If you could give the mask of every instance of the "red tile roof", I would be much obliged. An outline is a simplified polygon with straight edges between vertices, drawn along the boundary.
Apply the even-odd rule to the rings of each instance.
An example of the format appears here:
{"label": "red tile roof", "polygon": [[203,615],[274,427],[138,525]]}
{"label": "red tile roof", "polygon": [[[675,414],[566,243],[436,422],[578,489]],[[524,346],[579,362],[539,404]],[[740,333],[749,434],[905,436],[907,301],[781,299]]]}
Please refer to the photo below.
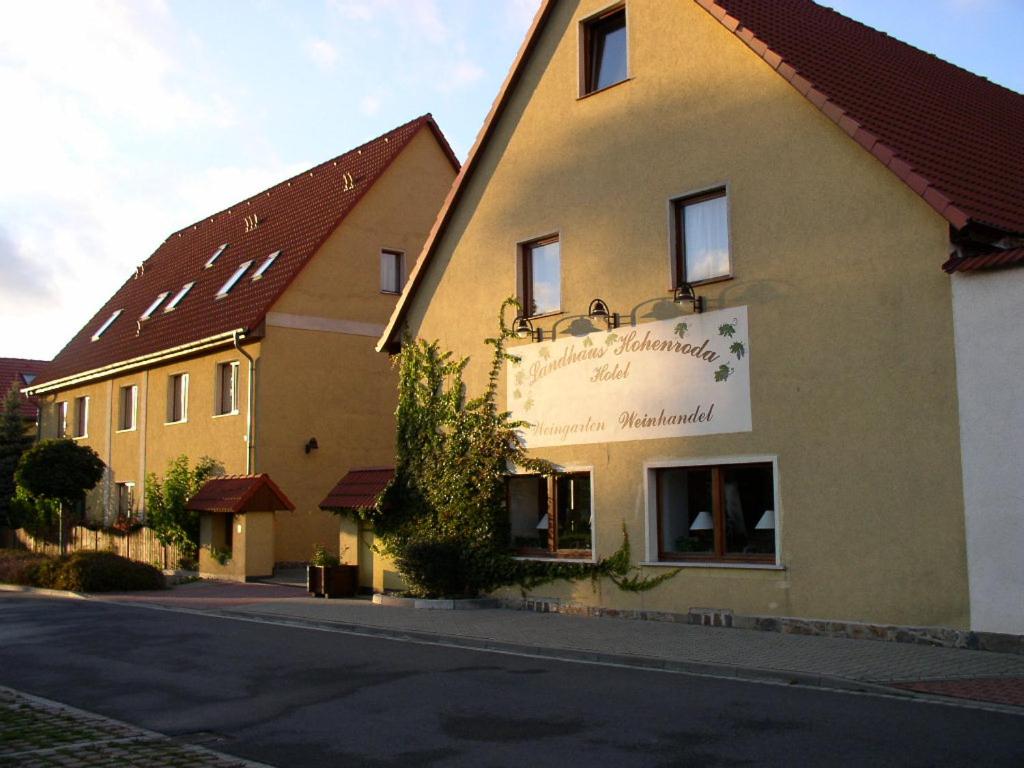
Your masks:
{"label": "red tile roof", "polygon": [[1024,232],[1024,96],[808,0],[696,0],[853,138],[903,180],[957,228],[973,222],[1012,232]]}
{"label": "red tile roof", "polygon": [[[44,370],[37,384],[58,379],[164,351],[238,329],[255,332],[270,308],[324,241],[420,130],[430,129],[457,171],[459,164],[432,117],[428,113],[373,140],[172,234],[98,311]],[[215,295],[240,264],[251,259],[254,263],[225,298],[215,299]],[[196,283],[174,310],[166,314],[162,309],[187,282]],[[140,316],[163,291],[170,294],[151,318],[138,324]],[[258,281],[251,276],[267,256],[280,249],[280,256]],[[124,311],[96,342],[90,339],[115,310]],[[230,245],[209,269],[203,266],[223,242]],[[252,230],[246,219],[257,215],[259,223]]]}
{"label": "red tile roof", "polygon": [[[1019,138],[1024,134],[1024,97],[836,12],[805,0],[692,0],[714,16],[837,125],[886,166],[958,229],[973,222],[1016,233],[1024,233],[1024,156]],[[456,180],[377,347],[396,351],[403,319],[463,193],[476,170],[477,161],[493,133],[558,0],[544,0]]]}
{"label": "red tile roof", "polygon": [[981,255],[965,257],[952,257],[942,266],[947,273],[981,270],[1024,265],[1024,248],[1014,248],[1016,249],[1003,250]]}
{"label": "red tile roof", "polygon": [[[26,378],[26,374],[30,379],[38,375],[48,361],[16,358],[0,358],[0,398],[5,398],[12,385],[16,385],[20,389],[31,383]],[[27,398],[23,397],[20,411],[23,418],[27,420],[36,420],[38,413],[38,404],[36,398]]]}
{"label": "red tile roof", "polygon": [[353,469],[344,476],[319,505],[321,509],[330,510],[373,508],[382,493],[394,477],[395,469],[390,468],[367,468]]}
{"label": "red tile roof", "polygon": [[241,475],[219,477],[208,480],[195,495],[188,500],[186,508],[195,511],[218,513],[242,513],[252,511],[294,510],[294,506],[267,474],[245,476]]}

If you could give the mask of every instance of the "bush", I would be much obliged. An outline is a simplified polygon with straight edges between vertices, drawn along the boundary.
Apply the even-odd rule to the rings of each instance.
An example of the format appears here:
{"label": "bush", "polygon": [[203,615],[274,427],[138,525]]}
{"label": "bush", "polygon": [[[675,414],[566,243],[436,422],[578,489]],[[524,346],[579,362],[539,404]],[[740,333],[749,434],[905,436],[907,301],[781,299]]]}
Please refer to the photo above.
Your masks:
{"label": "bush", "polygon": [[52,584],[39,585],[59,589],[88,592],[127,591],[164,589],[165,584],[162,572],[149,564],[133,561],[109,552],[77,552],[57,561]]}
{"label": "bush", "polygon": [[164,578],[161,571],[148,564],[132,561],[109,552],[77,552],[63,558],[54,558],[35,553],[17,550],[0,550],[0,582],[19,584],[45,588],[88,592],[151,590],[165,588]]}
{"label": "bush", "polygon": [[461,539],[424,539],[408,543],[396,557],[395,563],[409,585],[411,594],[421,597],[475,597],[492,589],[497,585],[509,581],[509,571],[505,570],[511,559],[474,542]]}
{"label": "bush", "polygon": [[12,549],[0,549],[0,583],[32,585],[38,565],[48,560],[46,556],[29,551]]}

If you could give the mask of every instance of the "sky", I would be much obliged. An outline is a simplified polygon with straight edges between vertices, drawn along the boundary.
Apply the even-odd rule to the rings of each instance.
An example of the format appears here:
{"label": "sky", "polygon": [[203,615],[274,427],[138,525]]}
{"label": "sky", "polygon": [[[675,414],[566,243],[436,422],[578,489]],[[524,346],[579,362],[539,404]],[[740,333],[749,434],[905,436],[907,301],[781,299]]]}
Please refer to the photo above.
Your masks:
{"label": "sky", "polygon": [[[532,19],[540,0],[57,0],[0,0],[0,82],[4,119],[0,120],[0,356],[50,359],[170,233],[429,111],[433,114],[461,160],[467,155]],[[1024,27],[1024,0],[830,0],[834,9],[1017,91],[1024,92],[1024,56],[1019,36]],[[686,0],[632,0],[675,4]]]}

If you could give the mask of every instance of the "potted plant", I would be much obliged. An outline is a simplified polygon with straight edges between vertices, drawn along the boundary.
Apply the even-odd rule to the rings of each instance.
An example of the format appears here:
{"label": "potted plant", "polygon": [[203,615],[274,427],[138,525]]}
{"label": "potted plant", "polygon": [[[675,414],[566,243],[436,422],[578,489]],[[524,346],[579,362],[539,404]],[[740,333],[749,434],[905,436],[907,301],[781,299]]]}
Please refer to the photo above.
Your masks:
{"label": "potted plant", "polygon": [[355,597],[358,587],[358,567],[354,565],[341,564],[338,557],[327,551],[323,545],[316,545],[310,562],[307,568],[307,589],[310,594],[316,596],[322,596],[329,599],[340,597]]}

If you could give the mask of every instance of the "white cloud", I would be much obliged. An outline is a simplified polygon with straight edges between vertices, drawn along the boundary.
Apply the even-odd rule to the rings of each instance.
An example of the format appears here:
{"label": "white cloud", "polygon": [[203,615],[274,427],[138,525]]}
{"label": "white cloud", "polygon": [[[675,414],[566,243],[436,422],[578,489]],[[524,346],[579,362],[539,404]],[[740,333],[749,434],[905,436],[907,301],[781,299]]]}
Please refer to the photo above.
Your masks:
{"label": "white cloud", "polygon": [[540,0],[505,0],[504,4],[505,10],[506,20],[510,27],[521,35],[528,29],[540,5]]}
{"label": "white cloud", "polygon": [[366,95],[361,101],[359,107],[361,113],[368,116],[374,116],[378,114],[382,105],[381,99],[375,95]]}
{"label": "white cloud", "polygon": [[370,4],[363,2],[355,2],[343,0],[333,0],[329,4],[342,18],[353,21],[367,22],[373,20],[374,16],[373,8]]}
{"label": "white cloud", "polygon": [[338,53],[335,47],[325,40],[321,39],[312,39],[307,42],[306,47],[306,53],[317,65],[323,69],[329,69],[333,67],[338,58]]}
{"label": "white cloud", "polygon": [[472,85],[482,79],[486,73],[484,69],[470,60],[463,60],[455,63],[444,73],[442,81],[438,83],[437,87],[440,92],[451,92]]}

